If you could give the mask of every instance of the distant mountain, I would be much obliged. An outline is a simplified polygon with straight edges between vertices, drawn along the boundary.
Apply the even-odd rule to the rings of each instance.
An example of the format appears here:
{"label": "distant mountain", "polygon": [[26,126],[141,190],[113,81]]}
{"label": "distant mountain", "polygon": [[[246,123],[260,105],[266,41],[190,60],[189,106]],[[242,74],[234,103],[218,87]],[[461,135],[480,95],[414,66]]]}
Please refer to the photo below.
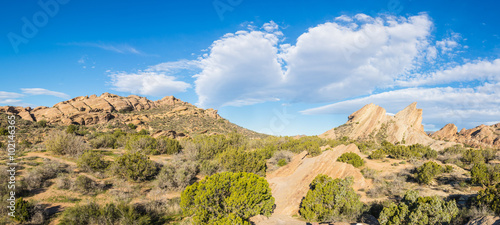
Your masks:
{"label": "distant mountain", "polygon": [[137,130],[144,129],[148,130],[155,136],[163,135],[174,136],[192,135],[205,133],[209,134],[216,133],[228,133],[234,131],[241,133],[248,136],[265,136],[241,127],[232,123],[218,115],[217,110],[211,109],[201,109],[189,103],[180,100],[172,96],[168,96],[156,101],[152,101],[144,97],[133,95],[126,97],[119,96],[114,94],[105,93],[99,96],[95,95],[77,97],[70,100],[61,102],[56,104],[52,107],[37,107],[33,109],[29,107],[22,107],[6,106],[0,107],[0,112],[18,114],[22,119],[35,122],[45,120],[48,124],[63,125],[70,125],[70,124],[91,126],[103,129],[107,127],[133,124]]}
{"label": "distant mountain", "polygon": [[457,127],[453,124],[448,124],[438,131],[435,132],[430,136],[436,139],[441,140],[457,142],[462,143],[466,145],[478,148],[481,147],[487,147],[500,148],[500,122],[491,126],[483,125],[470,129],[463,128],[459,133]]}
{"label": "distant mountain", "polygon": [[428,136],[423,127],[422,122],[422,109],[416,109],[417,102],[414,102],[393,116],[387,114],[385,109],[372,103],[365,106],[348,117],[348,121],[344,124],[328,131],[320,135],[320,137],[336,139],[344,137],[355,140],[370,140],[379,142],[386,140],[392,143],[412,144],[421,143],[419,144],[430,145],[437,149],[451,145],[442,141],[437,141]]}

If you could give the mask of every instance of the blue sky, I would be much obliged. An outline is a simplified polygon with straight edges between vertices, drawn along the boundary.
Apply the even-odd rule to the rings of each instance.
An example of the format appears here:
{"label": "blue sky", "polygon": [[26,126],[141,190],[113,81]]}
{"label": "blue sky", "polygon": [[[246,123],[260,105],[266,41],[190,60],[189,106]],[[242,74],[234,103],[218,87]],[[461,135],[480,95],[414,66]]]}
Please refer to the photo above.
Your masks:
{"label": "blue sky", "polygon": [[471,128],[481,124],[491,124],[500,122],[500,20],[497,14],[498,2],[388,0],[382,1],[261,1],[237,0],[193,1],[106,1],[43,0],[29,2],[5,1],[0,9],[0,67],[2,71],[2,86],[0,90],[0,105],[51,106],[58,102],[79,96],[110,92],[125,96],[136,94],[155,100],[169,94],[204,108],[217,108],[220,115],[239,125],[253,130],[277,135],[318,134],[344,123],[348,115],[365,105],[372,102],[386,108],[389,113],[395,113],[414,101],[424,110],[423,121],[426,130],[436,130],[448,123],[455,123],[460,128]]}

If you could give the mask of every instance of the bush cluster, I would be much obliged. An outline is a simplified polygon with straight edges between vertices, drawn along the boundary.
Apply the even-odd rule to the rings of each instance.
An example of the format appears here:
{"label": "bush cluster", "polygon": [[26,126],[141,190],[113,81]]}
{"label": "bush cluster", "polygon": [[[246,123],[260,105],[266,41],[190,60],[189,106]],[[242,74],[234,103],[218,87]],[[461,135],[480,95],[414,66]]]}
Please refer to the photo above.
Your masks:
{"label": "bush cluster", "polygon": [[416,178],[419,183],[424,184],[430,184],[436,176],[444,172],[444,168],[435,162],[431,161],[425,163],[421,166],[416,169]]}
{"label": "bush cluster", "polygon": [[49,134],[45,142],[46,149],[60,155],[67,155],[72,157],[76,157],[82,154],[86,151],[90,149],[89,144],[85,143],[82,137],[71,134],[64,132],[57,132],[57,131]]}
{"label": "bush cluster", "polygon": [[242,172],[235,173],[229,172],[223,172],[208,177],[187,187],[181,194],[181,206],[184,216],[192,216],[194,224],[225,224],[236,221],[242,224],[249,224],[242,222],[248,220],[250,217],[261,214],[269,217],[273,209],[274,202],[269,185],[265,179],[254,174]]}
{"label": "bush cluster", "polygon": [[436,196],[430,197],[419,197],[418,191],[408,191],[405,195],[402,201],[398,204],[392,203],[388,206],[383,208],[378,220],[381,225],[392,225],[415,224],[428,224],[432,225],[437,224],[447,224],[458,214],[459,210],[454,200],[448,202]]}
{"label": "bush cluster", "polygon": [[433,150],[429,146],[425,146],[421,144],[416,144],[408,146],[402,145],[394,145],[390,142],[384,141],[381,147],[372,153],[370,156],[371,159],[381,159],[388,155],[393,158],[398,159],[409,159],[413,158],[420,159],[432,159],[437,158],[437,151]]}
{"label": "bush cluster", "polygon": [[162,189],[173,190],[181,190],[188,186],[195,177],[198,172],[198,166],[195,162],[189,161],[173,160],[164,165],[160,171],[157,176],[157,181],[158,187]]}
{"label": "bush cluster", "polygon": [[355,219],[360,213],[363,205],[360,201],[360,197],[356,193],[351,186],[353,181],[352,178],[344,179],[333,179],[325,175],[320,174],[310,183],[310,189],[301,203],[299,212],[302,217],[309,221],[322,222],[340,221],[344,220],[351,221]]}
{"label": "bush cluster", "polygon": [[135,181],[142,181],[150,179],[154,177],[157,173],[157,168],[156,164],[145,155],[138,152],[133,153],[127,153],[117,158],[113,165],[113,170],[115,174],[121,177],[129,179]]}
{"label": "bush cluster", "polygon": [[364,160],[357,154],[353,152],[349,152],[347,153],[343,153],[337,160],[337,161],[342,162],[344,162],[352,165],[357,168],[363,166],[364,164]]}
{"label": "bush cluster", "polygon": [[103,156],[96,151],[92,150],[86,152],[79,157],[77,161],[77,166],[81,169],[85,171],[94,172],[103,172],[107,169],[111,162],[103,160]]}
{"label": "bush cluster", "polygon": [[494,185],[500,182],[500,165],[493,165],[487,164],[483,162],[479,162],[474,164],[471,170],[471,183],[477,185],[481,185],[485,186]]}

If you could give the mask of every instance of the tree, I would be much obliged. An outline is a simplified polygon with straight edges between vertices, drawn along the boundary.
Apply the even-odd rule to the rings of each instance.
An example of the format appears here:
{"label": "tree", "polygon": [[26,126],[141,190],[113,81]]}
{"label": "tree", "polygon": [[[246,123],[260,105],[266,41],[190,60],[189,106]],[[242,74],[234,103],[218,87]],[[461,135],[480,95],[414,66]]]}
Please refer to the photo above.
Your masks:
{"label": "tree", "polygon": [[434,178],[436,176],[442,173],[444,168],[435,162],[430,161],[425,163],[421,166],[417,168],[417,172],[416,177],[419,183],[428,184],[430,184]]}
{"label": "tree", "polygon": [[[185,216],[192,216],[194,224],[229,224],[230,221],[247,221],[250,217],[261,214],[269,216],[273,210],[274,202],[269,185],[265,179],[252,173],[238,172],[239,173],[223,172],[206,177],[201,181],[187,187],[181,194],[181,207]],[[244,222],[240,224],[249,224]]]}
{"label": "tree", "polygon": [[363,166],[364,164],[364,160],[357,154],[353,152],[349,152],[347,153],[343,153],[337,160],[337,161],[342,162],[344,162],[352,165],[357,168]]}
{"label": "tree", "polygon": [[306,220],[310,221],[327,222],[341,220],[353,220],[358,216],[361,210],[362,204],[359,197],[351,186],[353,181],[352,178],[340,179],[334,179],[320,173],[310,184],[310,189],[303,200],[302,200],[299,212]]}
{"label": "tree", "polygon": [[115,174],[128,179],[136,181],[141,181],[151,179],[157,172],[157,168],[154,162],[149,159],[149,157],[138,152],[133,153],[127,153],[117,158],[114,164],[114,170]]}

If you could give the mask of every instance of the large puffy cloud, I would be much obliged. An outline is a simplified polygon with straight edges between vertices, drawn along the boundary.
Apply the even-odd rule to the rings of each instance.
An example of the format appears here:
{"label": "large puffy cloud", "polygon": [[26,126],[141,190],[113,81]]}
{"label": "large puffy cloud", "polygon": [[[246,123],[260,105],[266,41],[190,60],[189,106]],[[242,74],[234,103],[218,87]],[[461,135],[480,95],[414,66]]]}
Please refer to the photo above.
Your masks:
{"label": "large puffy cloud", "polygon": [[[225,105],[247,105],[276,99],[280,94],[282,79],[282,72],[280,63],[278,61],[278,50],[276,46],[279,40],[279,33],[270,33],[262,31],[241,31],[234,34],[228,34],[213,43],[210,49],[210,55],[201,60],[201,65],[202,71],[195,76],[196,92],[199,98],[198,104],[205,107],[209,106],[211,107]],[[266,29],[272,31],[271,27],[266,26]]]}
{"label": "large puffy cloud", "polygon": [[390,91],[350,100],[343,101],[328,105],[302,111],[305,114],[349,114],[370,103],[374,103],[386,108],[387,112],[395,113],[415,101],[418,102],[418,108],[423,108],[423,123],[429,126],[425,128],[438,128],[443,125],[450,122],[454,122],[460,127],[471,127],[476,126],[482,123],[487,124],[495,123],[499,120],[500,110],[500,83],[486,83],[480,86],[472,88],[459,88],[445,87],[423,88],[409,88]]}
{"label": "large puffy cloud", "polygon": [[161,96],[172,95],[179,92],[185,92],[191,85],[183,81],[176,80],[176,77],[167,75],[161,72],[144,71],[140,71],[136,73],[115,72],[109,75],[111,79],[111,85],[115,87],[113,89],[117,91],[128,92],[136,94],[156,96]]}
{"label": "large puffy cloud", "polygon": [[413,69],[417,60],[422,57],[429,44],[428,39],[432,24],[427,15],[420,15],[407,18],[390,16],[373,18],[363,14],[359,14],[351,18],[345,16],[335,22],[328,22],[311,28],[299,37],[295,45],[283,44],[281,40],[282,34],[275,23],[264,24],[262,31],[240,31],[233,34],[228,34],[213,43],[208,55],[201,60],[201,72],[195,76],[196,92],[199,97],[199,105],[206,107],[217,107],[223,105],[239,105],[250,104],[277,99],[283,99],[296,102],[326,102],[368,94],[378,87],[390,85],[395,78]]}

